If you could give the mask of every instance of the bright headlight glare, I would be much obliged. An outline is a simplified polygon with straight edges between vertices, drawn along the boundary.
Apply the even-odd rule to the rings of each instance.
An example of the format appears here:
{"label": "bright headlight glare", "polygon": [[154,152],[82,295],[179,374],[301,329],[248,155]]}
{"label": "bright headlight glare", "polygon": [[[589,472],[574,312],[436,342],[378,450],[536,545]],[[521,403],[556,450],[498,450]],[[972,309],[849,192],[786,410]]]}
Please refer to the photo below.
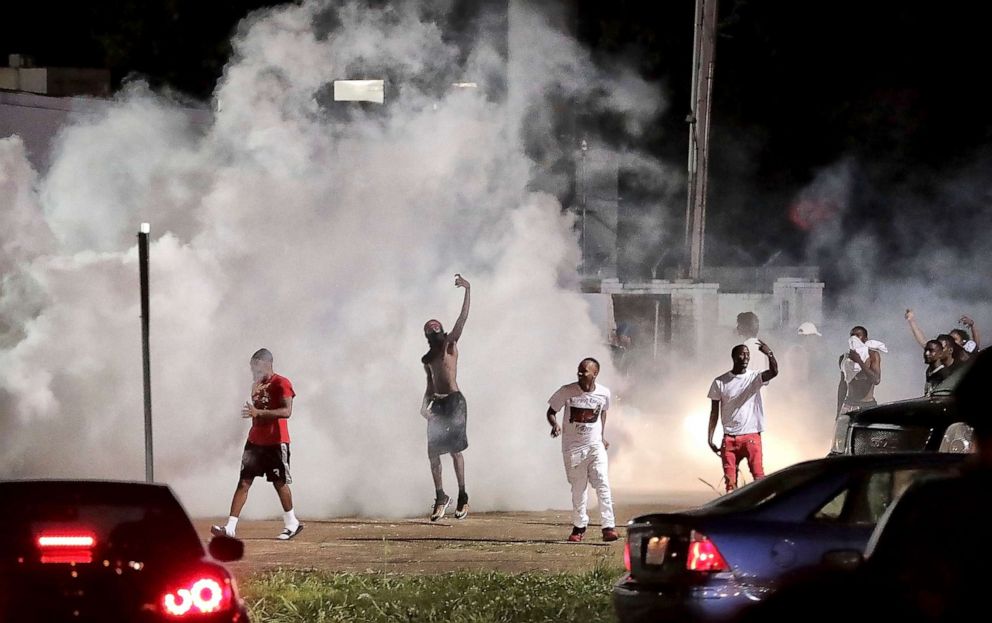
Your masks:
{"label": "bright headlight glare", "polygon": [[946,430],[944,434],[938,451],[952,453],[970,453],[974,451],[973,442],[973,428],[962,422],[957,422],[950,425]]}
{"label": "bright headlight glare", "polygon": [[847,453],[847,448],[848,431],[850,420],[849,415],[841,415],[836,418],[835,425],[835,430],[832,450],[836,453]]}

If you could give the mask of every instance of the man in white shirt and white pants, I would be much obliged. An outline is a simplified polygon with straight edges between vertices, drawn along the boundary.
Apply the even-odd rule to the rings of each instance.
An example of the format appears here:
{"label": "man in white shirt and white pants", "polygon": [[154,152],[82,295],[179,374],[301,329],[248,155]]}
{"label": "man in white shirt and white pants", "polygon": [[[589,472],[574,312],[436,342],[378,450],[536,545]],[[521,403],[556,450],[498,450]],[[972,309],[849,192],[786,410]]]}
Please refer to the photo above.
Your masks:
{"label": "man in white shirt and white pants", "polygon": [[[615,520],[608,475],[607,449],[609,445],[604,438],[606,419],[611,399],[610,389],[596,382],[600,367],[599,362],[591,357],[580,361],[577,373],[578,381],[561,387],[551,396],[546,416],[551,429],[551,438],[562,436],[562,450],[566,475],[572,491],[573,515],[573,530],[567,541],[578,542],[583,539],[589,519],[587,512],[587,485],[591,483],[597,493],[601,517],[602,537],[604,541],[616,541],[619,537],[615,529]],[[556,413],[565,407],[562,426],[558,424]]]}

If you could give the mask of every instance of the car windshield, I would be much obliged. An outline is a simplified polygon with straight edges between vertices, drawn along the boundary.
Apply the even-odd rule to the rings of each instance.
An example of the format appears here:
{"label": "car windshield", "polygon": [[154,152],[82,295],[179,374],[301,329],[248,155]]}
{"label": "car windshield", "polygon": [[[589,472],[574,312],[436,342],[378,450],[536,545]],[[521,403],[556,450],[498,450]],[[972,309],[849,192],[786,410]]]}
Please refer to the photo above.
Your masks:
{"label": "car windshield", "polygon": [[704,508],[728,512],[750,509],[754,508],[796,488],[803,486],[823,473],[823,468],[818,462],[795,465],[778,471],[760,480],[754,481],[705,505]]}
{"label": "car windshield", "polygon": [[20,556],[35,550],[38,537],[45,535],[67,535],[86,534],[94,537],[93,556],[119,557],[127,560],[151,562],[160,559],[178,560],[203,557],[203,547],[185,512],[170,491],[164,487],[99,483],[23,482],[0,484],[0,556],[8,560],[13,555]]}

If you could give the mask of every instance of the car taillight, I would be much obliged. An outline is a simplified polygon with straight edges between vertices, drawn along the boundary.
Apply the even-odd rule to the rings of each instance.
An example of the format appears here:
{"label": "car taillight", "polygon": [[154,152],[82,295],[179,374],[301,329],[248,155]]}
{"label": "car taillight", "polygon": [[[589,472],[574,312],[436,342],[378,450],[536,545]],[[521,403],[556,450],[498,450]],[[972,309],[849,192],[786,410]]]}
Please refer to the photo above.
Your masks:
{"label": "car taillight", "polygon": [[631,571],[631,558],[630,543],[629,539],[625,541],[624,551],[624,555],[623,557],[625,569],[629,572]]}
{"label": "car taillight", "polygon": [[91,532],[47,531],[36,535],[36,544],[41,553],[40,560],[43,564],[55,563],[70,564],[86,564],[92,562],[92,550],[96,543],[96,538]]}
{"label": "car taillight", "polygon": [[213,572],[192,576],[188,579],[170,587],[164,591],[160,600],[161,609],[165,614],[178,619],[185,619],[191,617],[223,611],[230,609],[233,601],[233,592],[230,579]]}
{"label": "car taillight", "polygon": [[693,571],[711,572],[728,571],[729,566],[714,543],[708,537],[694,530],[691,534],[686,565],[687,569]]}

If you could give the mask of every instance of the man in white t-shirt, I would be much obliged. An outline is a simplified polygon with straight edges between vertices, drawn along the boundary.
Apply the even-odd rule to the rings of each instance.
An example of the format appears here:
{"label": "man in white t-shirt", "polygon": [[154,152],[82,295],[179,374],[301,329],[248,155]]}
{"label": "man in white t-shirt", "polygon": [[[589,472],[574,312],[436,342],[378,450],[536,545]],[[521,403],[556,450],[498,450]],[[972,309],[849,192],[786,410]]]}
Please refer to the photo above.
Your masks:
{"label": "man in white t-shirt", "polygon": [[[761,372],[747,369],[750,358],[749,348],[743,344],[735,346],[731,352],[733,364],[732,370],[716,378],[709,389],[708,397],[712,400],[707,440],[710,447],[722,460],[726,490],[731,491],[736,488],[738,467],[741,460],[746,459],[753,478],[757,480],[764,477],[761,434],[764,429],[764,414],[761,396],[761,388],[778,374],[778,364],[773,353],[765,343],[758,341],[758,350],[768,358],[770,368]],[[721,446],[717,447],[712,440],[718,418],[721,419],[724,434]]]}
{"label": "man in white t-shirt", "polygon": [[[608,477],[607,449],[609,445],[604,436],[607,413],[611,400],[611,390],[595,381],[601,368],[599,362],[592,358],[585,358],[578,364],[578,381],[561,387],[551,396],[546,416],[551,429],[551,438],[562,436],[562,451],[567,479],[571,486],[573,509],[573,530],[567,541],[578,542],[583,539],[589,519],[587,512],[587,485],[591,483],[597,493],[601,517],[602,537],[604,541],[616,541],[619,537],[615,529],[615,521]],[[565,407],[562,426],[558,424],[556,413]]]}

